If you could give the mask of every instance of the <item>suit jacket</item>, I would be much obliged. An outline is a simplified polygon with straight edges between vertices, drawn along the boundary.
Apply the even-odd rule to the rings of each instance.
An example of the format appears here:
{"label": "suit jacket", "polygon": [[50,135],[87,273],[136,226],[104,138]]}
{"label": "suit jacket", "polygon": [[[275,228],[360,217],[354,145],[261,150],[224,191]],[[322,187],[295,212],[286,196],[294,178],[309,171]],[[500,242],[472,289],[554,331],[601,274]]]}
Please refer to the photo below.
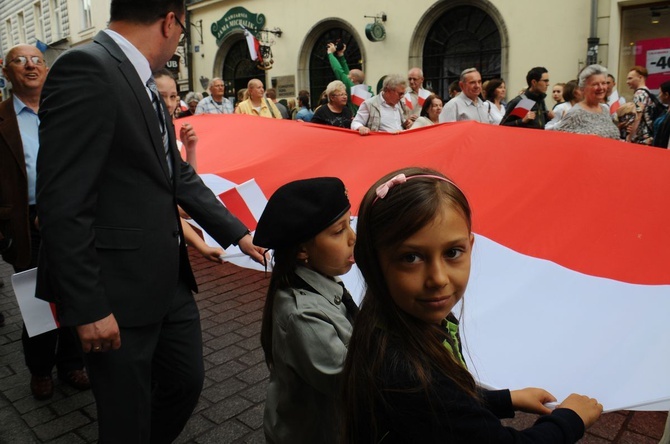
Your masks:
{"label": "suit jacket", "polygon": [[22,142],[12,97],[0,103],[0,241],[11,242],[9,248],[2,252],[2,256],[5,261],[19,268],[27,268],[31,259],[29,218],[28,211],[28,186],[25,160]]}
{"label": "suit jacket", "polygon": [[37,297],[57,302],[63,325],[79,325],[96,321],[113,312],[120,326],[140,326],[160,321],[167,310],[180,276],[196,290],[176,209],[178,203],[211,235],[225,248],[246,234],[246,227],[227,211],[189,165],[181,160],[175,145],[174,130],[169,116],[165,115],[173,168],[173,179],[169,174],[157,116],[146,89],[135,68],[115,42],[105,32],[100,32],[92,43],[65,52],[52,67],[42,92],[40,136],[41,147],[38,159],[37,199],[43,245],[38,272]]}

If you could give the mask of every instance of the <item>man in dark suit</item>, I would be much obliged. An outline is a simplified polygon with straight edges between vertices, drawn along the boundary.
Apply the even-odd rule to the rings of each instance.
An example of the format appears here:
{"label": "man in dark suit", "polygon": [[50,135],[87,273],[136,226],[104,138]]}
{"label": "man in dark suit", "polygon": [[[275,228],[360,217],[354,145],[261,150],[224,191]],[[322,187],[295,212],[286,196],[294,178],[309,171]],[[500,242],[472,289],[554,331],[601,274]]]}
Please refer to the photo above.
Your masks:
{"label": "man in dark suit", "polygon": [[175,144],[174,129],[159,94],[157,98],[151,73],[164,66],[174,53],[184,30],[184,0],[112,0],[109,29],[99,33],[92,43],[63,53],[52,67],[42,94],[40,137],[41,148],[38,160],[37,201],[43,239],[38,276],[37,296],[57,301],[62,324],[75,325],[84,351],[98,410],[99,438],[101,443],[170,443],[179,435],[198,401],[204,377],[199,314],[191,290],[197,290],[179,223],[178,204],[223,246],[236,244],[254,259],[262,262],[262,251],[253,245],[247,228],[225,209],[190,166],[181,160]]}
{"label": "man in dark suit", "polygon": [[[47,74],[47,67],[41,53],[36,47],[21,43],[8,50],[3,72],[12,85],[12,97],[0,103],[0,251],[5,261],[13,265],[15,273],[36,267],[40,242],[40,234],[35,221],[36,216],[35,203],[36,159],[39,148],[38,131],[38,111],[40,94]],[[79,389],[87,389],[89,385],[88,377],[83,369],[83,361],[72,328],[61,328],[29,338],[24,325],[22,339],[26,364],[31,374],[31,392],[37,400],[52,398],[54,388],[51,370],[56,366],[60,379]]]}

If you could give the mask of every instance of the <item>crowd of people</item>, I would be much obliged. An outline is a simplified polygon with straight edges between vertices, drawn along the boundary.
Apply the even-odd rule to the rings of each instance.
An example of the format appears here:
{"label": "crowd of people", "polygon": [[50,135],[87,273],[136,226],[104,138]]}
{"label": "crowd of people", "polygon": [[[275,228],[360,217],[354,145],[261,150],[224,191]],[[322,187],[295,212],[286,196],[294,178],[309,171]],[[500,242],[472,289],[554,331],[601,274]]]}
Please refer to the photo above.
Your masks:
{"label": "crowd of people", "polygon": [[[551,110],[545,102],[550,82],[548,70],[542,67],[534,67],[526,74],[527,87],[511,100],[506,101],[507,91],[504,79],[495,78],[484,81],[477,68],[467,68],[462,71],[459,80],[449,86],[448,97],[441,98],[423,87],[423,72],[419,67],[410,68],[407,77],[396,74],[385,75],[380,92],[376,96],[365,82],[365,74],[359,69],[349,70],[345,57],[346,45],[339,47],[329,42],[327,52],[335,80],[327,86],[314,110],[310,109],[310,93],[305,90],[300,91],[297,98],[287,101],[287,107],[277,100],[276,90],[270,88],[263,103],[262,82],[258,79],[251,80],[235,107],[223,96],[223,81],[218,78],[211,80],[209,88],[210,96],[200,100],[193,113],[195,94],[189,92],[186,109],[179,116],[207,113],[238,113],[296,120],[353,129],[364,135],[377,131],[395,133],[441,123],[470,120],[488,124],[588,134],[645,145],[668,148],[670,133],[670,121],[668,111],[670,83],[661,84],[658,98],[646,87],[647,69],[636,65],[630,69],[626,83],[634,93],[632,105],[619,96],[614,76],[601,65],[590,65],[581,70],[577,79],[555,84],[550,92],[555,104]],[[249,106],[249,93],[256,91],[253,106]],[[343,113],[343,102],[349,112]]]}
{"label": "crowd of people", "polygon": [[[24,329],[22,338],[33,397],[46,400],[53,395],[53,367],[62,381],[80,390],[92,389],[96,400],[100,442],[172,442],[180,433],[198,401],[204,378],[199,314],[192,294],[197,288],[185,248],[190,244],[212,261],[221,262],[222,249],[207,246],[184,220],[192,217],[222,246],[234,244],[259,264],[272,260],[273,270],[263,313],[261,342],[270,374],[264,424],[268,442],[544,442],[576,442],[599,416],[603,406],[587,396],[572,394],[551,411],[545,404],[557,400],[542,388],[490,391],[478,387],[464,360],[454,307],[463,297],[468,283],[473,242],[471,208],[459,186],[438,171],[410,167],[387,174],[368,190],[360,205],[357,234],[351,228],[351,207],[344,183],[335,177],[294,181],[279,188],[268,201],[252,241],[250,230],[222,205],[196,174],[198,137],[192,124],[183,124],[176,135],[172,118],[202,114],[244,114],[265,118],[288,119],[353,130],[364,136],[376,132],[397,133],[447,122],[473,120],[481,123],[587,134],[668,148],[670,82],[663,83],[659,100],[646,87],[647,70],[633,66],[625,82],[634,92],[632,107],[617,96],[615,78],[601,65],[586,66],[574,81],[556,84],[551,90],[557,105],[551,110],[544,104],[550,81],[547,69],[536,66],[527,73],[527,87],[507,103],[504,79],[483,80],[477,68],[466,68],[444,98],[424,88],[423,70],[414,66],[407,75],[387,74],[378,95],[373,93],[360,69],[348,70],[344,45],[329,43],[326,50],[334,75],[313,111],[306,89],[284,105],[260,79],[252,79],[233,103],[226,95],[222,78],[211,79],[206,97],[191,91],[181,109],[175,79],[163,68],[184,33],[184,0],[140,1],[112,0],[109,26],[90,43],[64,53],[49,70],[40,50],[20,43],[9,50],[2,71],[12,83],[13,97],[0,104],[0,165],[1,207],[11,209],[0,221],[0,251],[17,272],[38,266],[37,295],[57,305],[60,328],[31,338]],[[339,278],[353,267],[354,256],[365,280],[366,290],[360,310]],[[521,431],[503,426],[498,419],[513,416],[515,409],[543,415],[533,426]],[[82,114],[87,118],[85,127],[76,123]]]}

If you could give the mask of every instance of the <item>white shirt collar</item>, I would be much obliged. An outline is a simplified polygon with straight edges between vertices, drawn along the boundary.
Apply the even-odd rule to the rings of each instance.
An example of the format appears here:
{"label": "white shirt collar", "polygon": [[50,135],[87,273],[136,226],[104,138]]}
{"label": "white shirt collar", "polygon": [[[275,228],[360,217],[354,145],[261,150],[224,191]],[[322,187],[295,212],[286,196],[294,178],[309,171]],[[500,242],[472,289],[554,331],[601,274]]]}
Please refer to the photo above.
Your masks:
{"label": "white shirt collar", "polygon": [[131,43],[124,37],[120,34],[110,29],[106,29],[103,31],[110,36],[120,48],[135,68],[142,82],[146,85],[146,83],[152,75],[151,69],[148,61],[144,55]]}

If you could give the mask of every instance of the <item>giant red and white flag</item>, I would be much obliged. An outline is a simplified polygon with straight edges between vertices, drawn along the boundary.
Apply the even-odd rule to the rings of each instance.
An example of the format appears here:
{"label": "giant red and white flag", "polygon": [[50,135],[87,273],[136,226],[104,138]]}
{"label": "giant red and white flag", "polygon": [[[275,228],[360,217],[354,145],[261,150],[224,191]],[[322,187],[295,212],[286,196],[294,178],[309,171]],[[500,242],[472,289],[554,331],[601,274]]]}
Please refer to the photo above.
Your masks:
{"label": "giant red and white flag", "polygon": [[[199,115],[176,121],[191,123],[199,135],[198,164],[201,172],[241,184],[254,177],[264,196],[269,196],[281,185],[291,180],[320,176],[338,176],[347,186],[354,216],[364,192],[381,176],[398,168],[414,165],[433,167],[452,177],[466,193],[473,209],[473,229],[476,237],[470,283],[464,301],[463,330],[470,368],[481,383],[494,387],[543,386],[561,400],[574,391],[597,397],[607,409],[670,410],[670,323],[666,322],[670,307],[670,180],[670,151],[609,140],[594,136],[539,131],[466,122],[440,124],[395,135],[377,132],[365,137],[351,130],[291,121],[264,119],[262,130],[254,117],[237,115]],[[261,131],[273,138],[256,144],[248,137]],[[221,145],[221,134],[226,133],[225,150]]]}

